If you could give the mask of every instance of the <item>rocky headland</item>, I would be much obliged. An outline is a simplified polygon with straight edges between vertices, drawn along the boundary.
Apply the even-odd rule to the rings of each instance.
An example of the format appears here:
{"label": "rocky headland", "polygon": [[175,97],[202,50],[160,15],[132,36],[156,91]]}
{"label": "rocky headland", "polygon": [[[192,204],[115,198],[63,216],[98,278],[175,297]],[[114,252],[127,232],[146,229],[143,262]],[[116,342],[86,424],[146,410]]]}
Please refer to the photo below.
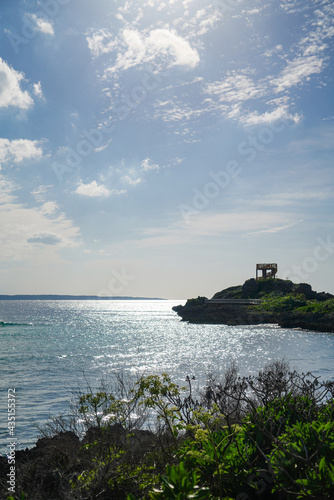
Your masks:
{"label": "rocky headland", "polygon": [[291,281],[274,278],[261,280],[249,279],[242,285],[230,287],[218,292],[210,299],[203,297],[188,300],[184,306],[179,305],[172,308],[185,321],[193,323],[239,325],[252,325],[273,323],[285,328],[300,328],[323,332],[334,332],[334,294],[313,291],[311,285],[304,283],[296,284]]}

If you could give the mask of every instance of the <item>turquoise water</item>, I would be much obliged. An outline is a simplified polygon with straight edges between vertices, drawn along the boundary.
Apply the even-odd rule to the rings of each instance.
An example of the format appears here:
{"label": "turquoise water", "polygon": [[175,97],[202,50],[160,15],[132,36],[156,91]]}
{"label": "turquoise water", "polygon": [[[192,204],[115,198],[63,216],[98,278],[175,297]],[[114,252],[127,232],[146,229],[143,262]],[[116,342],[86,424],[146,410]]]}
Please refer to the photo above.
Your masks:
{"label": "turquoise water", "polygon": [[275,325],[251,326],[193,325],[182,322],[171,307],[183,301],[0,301],[0,322],[11,323],[0,327],[1,418],[0,427],[0,453],[4,453],[9,438],[7,424],[7,392],[9,388],[16,388],[16,424],[15,435],[18,441],[17,449],[34,445],[38,435],[35,425],[45,422],[48,418],[66,411],[73,392],[86,379],[97,386],[103,376],[120,370],[130,374],[146,374],[168,372],[176,382],[182,383],[187,375],[194,375],[198,386],[203,385],[207,372],[220,372],[233,360],[237,361],[242,375],[256,373],[272,360],[285,358],[298,371],[310,371],[324,379],[334,380],[334,334],[313,332],[279,328]]}

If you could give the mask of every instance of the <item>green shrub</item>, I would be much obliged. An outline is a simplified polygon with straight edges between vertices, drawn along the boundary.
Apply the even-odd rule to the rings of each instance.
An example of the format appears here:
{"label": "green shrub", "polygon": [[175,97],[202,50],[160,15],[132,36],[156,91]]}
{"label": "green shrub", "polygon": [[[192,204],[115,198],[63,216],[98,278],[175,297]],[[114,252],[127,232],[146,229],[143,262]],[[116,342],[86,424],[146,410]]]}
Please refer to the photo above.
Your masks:
{"label": "green shrub", "polygon": [[[320,382],[319,378],[290,371],[285,360],[271,363],[255,376],[239,377],[237,367],[232,365],[222,377],[210,376],[198,402],[194,399],[191,379],[186,377],[186,387],[180,387],[166,374],[141,377],[123,392],[109,391],[107,387],[78,395],[76,414],[84,419],[88,430],[84,439],[75,449],[70,466],[57,462],[57,471],[62,476],[63,498],[105,499],[110,498],[133,500],[209,499],[214,500],[241,500],[275,498],[280,500],[334,498],[334,382]],[[20,491],[25,490],[29,498],[43,499],[43,492],[27,491],[29,471],[35,466],[30,464],[25,482],[20,470],[18,476]],[[148,414],[156,419],[156,433],[145,431],[140,428]],[[131,416],[133,410],[141,416],[136,425]],[[68,491],[63,490],[67,480]]]}
{"label": "green shrub", "polygon": [[[286,432],[280,436],[271,456],[271,462],[276,478],[275,489],[284,491],[299,498],[307,497],[316,498],[333,498],[334,494],[334,421],[325,422],[322,414],[314,421],[298,421],[293,425],[286,428]],[[324,414],[328,413],[328,407],[324,407]]]}
{"label": "green shrub", "polygon": [[208,499],[209,488],[198,486],[199,478],[196,472],[187,470],[184,463],[180,461],[179,465],[167,466],[166,475],[161,477],[161,485],[160,489],[155,489],[149,493],[149,498],[153,500],[195,500]]}
{"label": "green shrub", "polygon": [[289,311],[306,306],[308,302],[305,298],[305,296],[301,294],[296,295],[292,294],[288,294],[279,298],[277,295],[271,296],[267,296],[262,300],[261,309],[271,312],[282,312]]}
{"label": "green shrub", "polygon": [[314,300],[310,301],[307,301],[307,304],[298,308],[297,310],[302,312],[319,313],[334,313],[334,299],[330,299],[322,302],[319,302]]}

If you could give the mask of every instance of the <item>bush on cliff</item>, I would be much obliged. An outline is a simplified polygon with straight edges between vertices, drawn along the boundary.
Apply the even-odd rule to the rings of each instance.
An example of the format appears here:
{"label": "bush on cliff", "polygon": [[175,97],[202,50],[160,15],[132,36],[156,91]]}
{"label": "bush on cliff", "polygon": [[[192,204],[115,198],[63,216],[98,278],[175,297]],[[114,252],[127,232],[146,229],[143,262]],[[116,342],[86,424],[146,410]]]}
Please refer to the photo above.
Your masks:
{"label": "bush on cliff", "polygon": [[310,301],[308,301],[305,305],[298,307],[298,311],[302,312],[319,313],[327,314],[330,313],[334,313],[334,299],[330,299],[325,301],[319,302],[314,300]]}
{"label": "bush on cliff", "polygon": [[290,311],[306,306],[307,302],[304,295],[300,294],[296,295],[292,294],[288,294],[284,296],[268,296],[263,299],[261,305],[261,309],[267,311],[271,311],[279,313],[287,311]]}
{"label": "bush on cliff", "polygon": [[[255,376],[240,377],[236,366],[229,367],[221,377],[210,375],[202,391],[195,395],[192,386],[192,380],[187,376],[185,387],[180,387],[166,374],[141,377],[122,393],[106,386],[101,390],[78,394],[75,417],[79,415],[86,426],[86,433],[80,442],[73,432],[58,439],[59,433],[38,443],[38,453],[30,449],[17,466],[18,489],[25,490],[27,498],[42,499],[126,499],[130,500],[205,499],[251,499],[334,498],[334,388],[332,382],[320,382],[320,378],[291,371],[285,361],[276,361]],[[146,424],[156,422],[155,432],[142,429],[146,418]],[[50,485],[46,479],[51,476],[59,478]]]}

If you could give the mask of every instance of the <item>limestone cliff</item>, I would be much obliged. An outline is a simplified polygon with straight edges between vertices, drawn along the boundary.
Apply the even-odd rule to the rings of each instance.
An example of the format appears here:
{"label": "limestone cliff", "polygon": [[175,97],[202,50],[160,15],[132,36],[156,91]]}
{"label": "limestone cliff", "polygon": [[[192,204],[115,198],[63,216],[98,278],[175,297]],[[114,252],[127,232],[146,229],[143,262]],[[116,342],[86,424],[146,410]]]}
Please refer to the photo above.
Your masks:
{"label": "limestone cliff", "polygon": [[185,321],[196,323],[237,325],[276,323],[283,327],[296,328],[296,327],[318,331],[334,332],[334,296],[328,293],[313,291],[311,285],[304,283],[296,284],[288,280],[276,279],[257,280],[249,279],[242,285],[230,287],[216,293],[210,300],[205,297],[199,297],[195,299],[189,299],[184,306],[176,306],[172,309]]}

